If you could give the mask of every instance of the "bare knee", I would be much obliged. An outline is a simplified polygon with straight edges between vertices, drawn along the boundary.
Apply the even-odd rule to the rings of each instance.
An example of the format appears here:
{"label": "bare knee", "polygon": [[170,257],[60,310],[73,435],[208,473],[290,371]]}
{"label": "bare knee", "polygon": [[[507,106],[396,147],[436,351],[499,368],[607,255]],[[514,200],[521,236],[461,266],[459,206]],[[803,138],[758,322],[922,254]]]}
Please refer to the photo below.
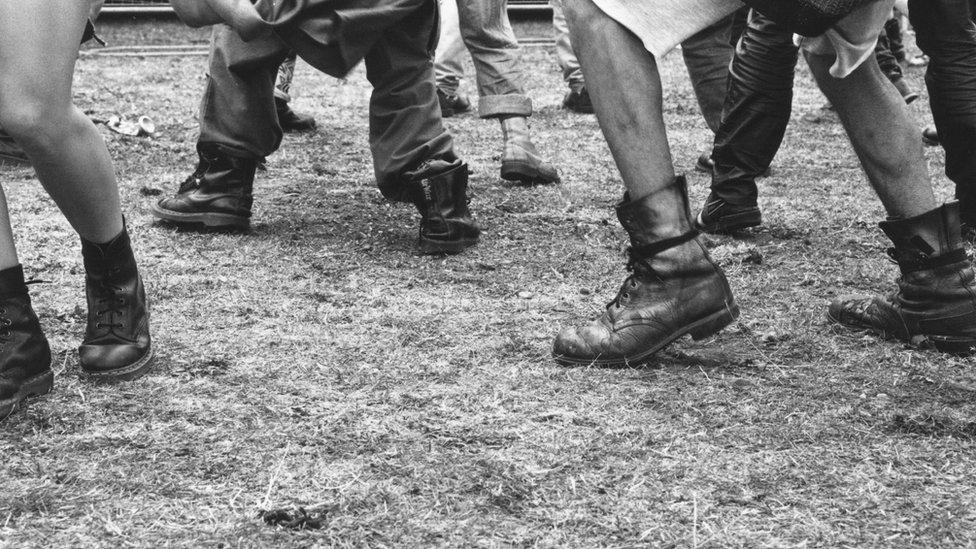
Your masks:
{"label": "bare knee", "polygon": [[12,101],[5,101],[0,104],[0,127],[26,148],[45,148],[70,132],[72,128],[70,113],[70,107],[60,106],[55,107],[42,101],[34,101],[27,99]]}

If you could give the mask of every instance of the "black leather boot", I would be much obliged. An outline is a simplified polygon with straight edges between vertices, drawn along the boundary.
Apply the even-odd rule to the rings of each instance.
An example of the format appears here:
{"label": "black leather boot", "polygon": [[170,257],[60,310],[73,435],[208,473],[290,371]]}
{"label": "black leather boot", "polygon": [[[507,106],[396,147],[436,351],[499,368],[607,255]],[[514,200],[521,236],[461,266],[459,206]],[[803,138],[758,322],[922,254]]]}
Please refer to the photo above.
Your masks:
{"label": "black leather boot", "polygon": [[469,210],[467,197],[468,167],[459,160],[452,162],[441,160],[428,160],[415,170],[404,174],[408,182],[408,195],[417,208],[421,215],[419,235],[419,246],[422,253],[429,254],[451,254],[458,253],[478,242],[480,230],[472,218]]}
{"label": "black leather boot", "polygon": [[279,124],[284,132],[303,132],[314,131],[317,126],[315,118],[310,115],[296,113],[291,107],[288,101],[275,97],[275,106]]}
{"label": "black leather boot", "polygon": [[117,237],[105,244],[97,244],[82,240],[82,251],[86,273],[86,289],[88,313],[85,337],[79,351],[80,366],[83,372],[95,381],[126,381],[138,378],[150,370],[153,353],[149,327],[149,314],[144,287],[138,271],[127,231],[123,230]]}
{"label": "black leather boot", "polygon": [[209,228],[247,230],[251,214],[253,183],[258,160],[231,156],[219,151],[200,148],[198,167],[182,184],[174,197],[161,200],[151,208],[153,215],[162,220],[186,227],[203,226]]}
{"label": "black leather boot", "polygon": [[48,393],[53,387],[54,376],[51,367],[51,354],[48,342],[41,330],[38,319],[33,311],[21,265],[0,271],[0,419],[7,417],[30,397]]}
{"label": "black leather boot", "polygon": [[898,289],[889,296],[845,296],[832,301],[828,314],[831,320],[855,329],[872,331],[886,338],[894,338],[920,346],[932,346],[941,351],[967,355],[976,351],[976,284],[973,267],[961,241],[958,203],[950,203],[914,218],[882,222],[880,226],[895,245],[887,252],[898,263],[902,275],[897,281]]}
{"label": "black leather boot", "polygon": [[583,327],[564,329],[555,340],[553,354],[557,362],[568,365],[622,366],[641,362],[683,335],[690,334],[696,341],[713,335],[737,318],[739,311],[723,272],[711,259],[690,224],[685,179],[679,176],[671,186],[635,201],[629,201],[627,194],[617,209],[618,218],[630,237],[628,269],[634,272],[625,280],[616,297],[601,316]]}

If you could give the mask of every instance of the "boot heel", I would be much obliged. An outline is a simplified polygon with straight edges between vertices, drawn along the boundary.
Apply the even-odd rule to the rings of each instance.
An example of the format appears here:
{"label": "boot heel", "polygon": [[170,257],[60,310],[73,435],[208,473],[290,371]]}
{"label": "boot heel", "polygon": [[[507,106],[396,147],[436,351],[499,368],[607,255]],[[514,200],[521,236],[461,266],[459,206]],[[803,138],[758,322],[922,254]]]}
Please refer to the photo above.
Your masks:
{"label": "boot heel", "polygon": [[53,389],[54,379],[53,371],[49,370],[42,374],[31,379],[26,382],[22,389],[24,396],[40,396],[48,393]]}
{"label": "boot heel", "polygon": [[727,304],[727,308],[713,314],[698,322],[688,332],[695,341],[701,340],[715,335],[732,322],[739,316],[739,308],[735,303]]}

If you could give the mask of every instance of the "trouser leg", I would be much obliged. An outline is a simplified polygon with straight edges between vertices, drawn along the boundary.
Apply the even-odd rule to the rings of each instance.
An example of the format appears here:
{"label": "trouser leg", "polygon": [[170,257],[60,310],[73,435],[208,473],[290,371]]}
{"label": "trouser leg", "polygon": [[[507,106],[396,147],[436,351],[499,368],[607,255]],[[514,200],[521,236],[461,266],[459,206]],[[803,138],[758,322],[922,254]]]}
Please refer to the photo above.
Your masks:
{"label": "trouser leg", "polygon": [[885,31],[879,34],[875,51],[875,57],[882,72],[893,84],[903,79],[903,72],[892,50],[890,39]]}
{"label": "trouser leg", "polygon": [[755,180],[767,170],[780,146],[791,114],[794,72],[797,62],[798,50],[794,45],[789,30],[753,10],[748,24],[738,45],[731,65],[728,92],[725,103],[722,123],[716,135],[712,157],[715,163],[712,184],[712,192],[730,204],[743,205],[756,203],[758,192]]}
{"label": "trouser leg", "polygon": [[557,3],[551,2],[553,13],[553,26],[555,35],[556,51],[557,58],[565,81],[570,88],[577,91],[583,87],[585,83],[580,65],[572,46],[567,22],[561,6]]}
{"label": "trouser leg", "polygon": [[247,42],[242,41],[235,31],[224,25],[214,27],[207,87],[201,104],[199,148],[213,147],[230,156],[260,158],[267,156],[279,147],[282,136],[274,105],[274,88],[279,66],[289,53],[289,46],[272,35]]}
{"label": "trouser leg", "polygon": [[507,14],[507,0],[458,0],[461,36],[474,61],[479,97],[479,115],[483,118],[492,118],[508,116],[529,116],[532,112],[531,100],[524,94],[521,82],[522,75],[516,52],[519,46]]}
{"label": "trouser leg", "polygon": [[463,57],[465,53],[465,48],[462,39],[459,24],[459,16],[457,0],[439,0],[440,14],[440,36],[435,55],[434,72],[438,88],[448,96],[456,95],[463,75]]}
{"label": "trouser leg", "polygon": [[281,64],[279,69],[274,92],[275,98],[285,102],[290,102],[291,98],[290,92],[297,60],[297,54],[292,51],[287,56]]}
{"label": "trouser leg", "polygon": [[917,44],[930,59],[926,75],[931,107],[941,143],[946,153],[946,174],[956,185],[956,195],[963,203],[963,217],[976,218],[976,25],[973,21],[975,12],[972,0],[911,0],[909,4],[910,20],[916,32]]}
{"label": "trouser leg", "polygon": [[701,110],[707,124],[713,133],[717,131],[721,122],[722,111],[727,89],[729,66],[733,53],[730,38],[732,20],[730,16],[699,32],[682,42],[682,53]]}
{"label": "trouser leg", "polygon": [[370,124],[369,139],[377,182],[384,196],[392,200],[410,201],[406,193],[404,173],[417,167],[426,160],[437,159],[453,162],[456,158],[453,149],[453,140],[442,124],[436,93],[433,70],[433,53],[436,42],[437,13],[434,0],[430,1],[395,25],[386,29],[365,58],[367,77],[374,89],[370,101]]}

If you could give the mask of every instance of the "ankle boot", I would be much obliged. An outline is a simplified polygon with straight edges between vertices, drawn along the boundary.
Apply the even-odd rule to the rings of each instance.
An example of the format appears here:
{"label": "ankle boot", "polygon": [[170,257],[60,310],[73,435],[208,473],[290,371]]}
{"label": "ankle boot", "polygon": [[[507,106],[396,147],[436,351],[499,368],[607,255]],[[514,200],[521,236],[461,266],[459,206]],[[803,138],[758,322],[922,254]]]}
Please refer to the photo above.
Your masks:
{"label": "ankle boot", "polygon": [[616,297],[601,316],[584,327],[563,329],[554,343],[553,355],[557,362],[567,365],[585,365],[620,366],[639,363],[683,335],[689,334],[696,340],[713,335],[737,318],[739,311],[723,272],[711,259],[690,224],[685,179],[679,176],[669,187],[632,202],[626,194],[617,209],[618,218],[630,237],[628,269],[633,272],[624,282]]}
{"label": "ankle boot", "polygon": [[968,354],[976,350],[976,284],[973,267],[961,242],[958,203],[950,203],[914,218],[881,222],[880,227],[895,245],[887,252],[898,263],[902,275],[897,281],[898,290],[887,296],[846,296],[837,299],[830,304],[828,315],[831,320],[851,328],[872,331],[886,338],[894,338],[920,346],[933,346],[938,350],[951,353]]}
{"label": "ankle boot", "polygon": [[149,370],[153,354],[149,328],[149,314],[145,292],[136,264],[127,231],[123,230],[117,237],[105,244],[97,244],[82,240],[82,251],[86,273],[86,289],[88,313],[85,337],[79,351],[80,365],[83,372],[96,381],[126,381],[138,378]]}
{"label": "ankle boot", "polygon": [[279,124],[284,132],[305,132],[314,131],[317,126],[316,120],[313,116],[304,114],[299,114],[292,109],[288,101],[275,97],[274,101]]}
{"label": "ankle boot", "polygon": [[509,181],[516,181],[523,184],[543,184],[558,183],[560,179],[557,170],[540,156],[529,136],[527,120],[523,117],[518,116],[501,119],[501,123],[504,139],[504,149],[500,174],[502,179]]}
{"label": "ankle boot", "polygon": [[251,215],[253,184],[258,159],[234,157],[216,150],[206,150],[200,149],[198,167],[182,184],[174,197],[161,200],[151,208],[153,215],[159,219],[179,225],[189,227],[202,225],[209,228],[247,230]]}
{"label": "ankle boot", "polygon": [[405,174],[409,186],[408,194],[421,215],[419,235],[419,246],[422,253],[429,254],[451,254],[458,253],[478,242],[480,230],[472,218],[469,210],[467,197],[468,167],[459,160],[452,162],[441,160],[428,160],[415,170]]}
{"label": "ankle boot", "polygon": [[47,393],[52,389],[54,376],[51,367],[51,354],[48,342],[41,330],[38,319],[33,311],[21,265],[0,271],[0,419],[7,417],[30,397]]}

